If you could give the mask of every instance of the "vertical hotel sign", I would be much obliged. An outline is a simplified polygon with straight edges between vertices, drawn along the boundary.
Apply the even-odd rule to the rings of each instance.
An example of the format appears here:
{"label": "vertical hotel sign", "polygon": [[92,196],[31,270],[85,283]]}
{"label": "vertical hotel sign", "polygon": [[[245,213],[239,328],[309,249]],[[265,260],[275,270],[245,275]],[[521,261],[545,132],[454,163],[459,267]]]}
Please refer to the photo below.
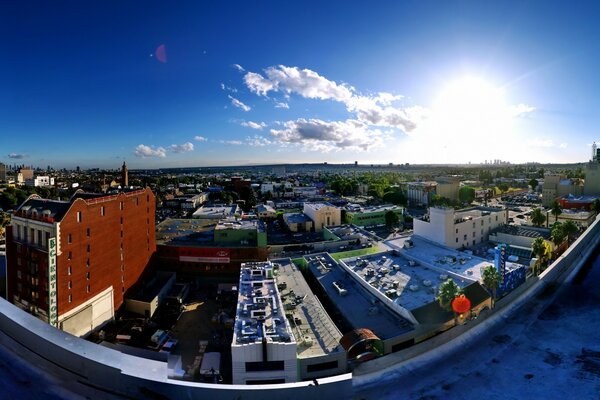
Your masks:
{"label": "vertical hotel sign", "polygon": [[52,326],[56,327],[58,326],[57,299],[57,277],[56,256],[57,252],[56,243],[56,238],[49,238],[48,247],[48,305],[49,303],[48,321]]}

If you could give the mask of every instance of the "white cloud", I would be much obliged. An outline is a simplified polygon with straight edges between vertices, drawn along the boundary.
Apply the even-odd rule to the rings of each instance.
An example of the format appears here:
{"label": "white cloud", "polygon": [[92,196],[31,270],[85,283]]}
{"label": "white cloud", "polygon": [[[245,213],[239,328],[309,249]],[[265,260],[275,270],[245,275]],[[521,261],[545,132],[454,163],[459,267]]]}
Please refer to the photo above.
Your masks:
{"label": "white cloud", "polygon": [[194,137],[194,140],[197,141],[201,142],[209,140],[207,138],[199,135],[198,135]]}
{"label": "white cloud", "polygon": [[134,155],[138,157],[144,158],[149,157],[157,157],[162,158],[166,157],[166,149],[162,147],[148,146],[143,144],[139,144],[134,150]]}
{"label": "white cloud", "polygon": [[368,125],[361,121],[351,119],[344,121],[335,121],[329,122],[316,119],[311,119],[307,120],[302,118],[295,121],[288,121],[284,123],[284,129],[277,130],[273,128],[270,132],[275,138],[279,142],[283,144],[298,144],[309,150],[325,151],[325,152],[344,149],[365,151],[381,145],[385,134],[377,129],[370,129]]}
{"label": "white cloud", "polygon": [[228,86],[223,83],[221,83],[220,86],[223,91],[228,91],[233,93],[237,93],[239,91],[236,88]]}
{"label": "white cloud", "polygon": [[186,142],[185,144],[179,145],[173,144],[168,148],[170,152],[177,153],[190,152],[194,150],[194,146],[191,142]]}
{"label": "white cloud", "polygon": [[231,101],[231,104],[236,107],[241,109],[246,112],[247,112],[251,110],[251,107],[248,106],[239,100],[230,95],[228,96]]}
{"label": "white cloud", "polygon": [[241,126],[248,127],[257,130],[262,130],[264,127],[268,126],[263,122],[258,123],[251,121],[245,121],[241,123]]}
{"label": "white cloud", "polygon": [[263,76],[257,73],[249,72],[244,75],[244,81],[248,88],[253,92],[259,95],[265,96],[270,91],[276,89],[275,85],[269,80],[264,78]]}
{"label": "white cloud", "polygon": [[558,147],[562,149],[567,148],[568,146],[568,144],[566,143],[561,143]]}
{"label": "white cloud", "polygon": [[[281,92],[288,97],[291,92],[310,99],[332,100],[342,102],[346,107],[348,111],[355,114],[357,119],[371,125],[392,127],[401,129],[406,132],[413,131],[425,113],[425,109],[421,107],[415,107],[408,109],[391,106],[395,101],[400,100],[402,96],[385,92],[381,92],[373,96],[365,96],[357,94],[354,88],[346,84],[340,84],[327,79],[316,72],[308,69],[279,65],[275,67],[270,67],[265,70],[266,78],[257,73],[247,72],[243,78],[250,91],[260,96],[265,96],[270,92]],[[276,108],[289,108],[288,104],[283,102],[276,102]]]}
{"label": "white cloud", "polygon": [[26,154],[18,153],[9,153],[8,156],[9,158],[14,159],[22,159],[27,158],[27,156]]}
{"label": "white cloud", "polygon": [[233,64],[233,67],[239,71],[241,72],[245,72],[245,70],[241,65],[236,63],[237,64]]}
{"label": "white cloud", "polygon": [[532,112],[536,109],[535,107],[520,103],[521,104],[510,106],[510,112],[513,117],[516,117],[525,115]]}
{"label": "white cloud", "polygon": [[254,147],[263,147],[272,144],[273,142],[263,136],[255,135],[255,136],[246,138],[246,144],[247,144]]}
{"label": "white cloud", "polygon": [[266,96],[269,91],[280,91],[284,93],[296,93],[306,98],[327,100],[325,99],[331,99],[342,101],[351,97],[354,89],[344,84],[338,84],[325,78],[312,70],[295,67],[289,67],[281,65],[275,67],[270,67],[265,70],[266,78],[261,75],[256,73],[249,72],[243,77],[250,90],[260,95]]}
{"label": "white cloud", "polygon": [[219,140],[219,143],[223,144],[236,145],[242,145],[243,143],[242,141],[238,140]]}

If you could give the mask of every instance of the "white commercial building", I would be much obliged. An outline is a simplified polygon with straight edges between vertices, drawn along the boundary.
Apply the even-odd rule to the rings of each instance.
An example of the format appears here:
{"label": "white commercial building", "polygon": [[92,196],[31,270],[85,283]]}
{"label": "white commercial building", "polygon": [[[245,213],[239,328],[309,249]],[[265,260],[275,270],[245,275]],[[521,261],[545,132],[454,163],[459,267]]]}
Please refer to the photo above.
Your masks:
{"label": "white commercial building", "polygon": [[25,181],[25,186],[42,187],[53,186],[56,180],[52,177],[46,176],[38,176],[37,177],[30,179],[26,179]]}
{"label": "white commercial building", "polygon": [[329,203],[304,203],[303,213],[309,217],[313,222],[315,231],[320,231],[327,226],[336,226],[341,225],[341,209],[332,205]]}
{"label": "white commercial building", "polygon": [[431,207],[429,210],[429,217],[423,220],[413,220],[414,234],[422,237],[431,241],[454,249],[471,246],[487,240],[490,231],[502,225],[507,223],[508,213],[507,209],[479,207],[458,211],[451,208],[443,208]]}
{"label": "white commercial building", "polygon": [[298,378],[297,355],[297,345],[290,324],[285,315],[285,311],[282,306],[282,301],[273,274],[273,264],[268,261],[258,263],[244,263],[241,267],[237,310],[233,338],[231,346],[233,384],[268,384],[296,382]]}

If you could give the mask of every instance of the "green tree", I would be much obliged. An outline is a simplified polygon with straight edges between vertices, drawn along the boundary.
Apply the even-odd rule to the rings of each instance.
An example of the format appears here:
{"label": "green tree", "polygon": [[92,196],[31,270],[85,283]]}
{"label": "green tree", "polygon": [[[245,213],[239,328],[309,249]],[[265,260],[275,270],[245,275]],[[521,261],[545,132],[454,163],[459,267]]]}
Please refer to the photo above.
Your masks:
{"label": "green tree", "polygon": [[393,227],[398,225],[400,221],[399,216],[393,211],[388,211],[385,215],[385,219],[387,227]]}
{"label": "green tree", "polygon": [[473,202],[475,198],[475,189],[472,187],[468,186],[464,186],[459,189],[459,198],[462,203],[469,203],[469,204]]}
{"label": "green tree", "polygon": [[559,202],[555,200],[552,204],[551,207],[551,211],[550,209],[551,214],[555,217],[555,221],[558,221],[558,215],[559,217],[561,213],[562,215],[562,208],[559,203]]}
{"label": "green tree", "polygon": [[563,231],[567,238],[569,246],[572,241],[577,233],[578,233],[579,229],[576,224],[572,221],[568,220],[562,224]]}
{"label": "green tree", "polygon": [[399,189],[395,189],[393,188],[390,190],[385,192],[382,199],[385,203],[391,203],[397,205],[406,205],[406,198]]}
{"label": "green tree", "polygon": [[554,244],[558,246],[563,242],[566,236],[566,235],[563,224],[562,224],[558,222],[552,226],[551,233],[551,239]]}
{"label": "green tree", "polygon": [[537,208],[532,211],[531,216],[531,222],[536,226],[542,226],[546,221],[546,217],[540,208]]}
{"label": "green tree", "polygon": [[444,309],[448,311],[452,311],[452,304],[451,304],[455,297],[459,295],[461,291],[460,287],[450,278],[439,285],[437,300],[440,306]]}
{"label": "green tree", "polygon": [[251,187],[245,186],[240,189],[240,200],[244,200],[245,204],[245,211],[249,211],[251,209],[257,204],[257,201],[254,190]]}
{"label": "green tree", "polygon": [[533,189],[531,190],[536,190],[539,184],[538,180],[534,178],[532,178],[529,182],[529,186]]}
{"label": "green tree", "polygon": [[503,193],[507,192],[509,189],[509,185],[506,183],[502,183],[498,184],[498,189]]}
{"label": "green tree", "polygon": [[482,269],[482,278],[483,284],[487,287],[490,292],[492,296],[492,307],[494,306],[496,295],[497,290],[499,286],[502,281],[502,276],[493,265],[488,265]]}

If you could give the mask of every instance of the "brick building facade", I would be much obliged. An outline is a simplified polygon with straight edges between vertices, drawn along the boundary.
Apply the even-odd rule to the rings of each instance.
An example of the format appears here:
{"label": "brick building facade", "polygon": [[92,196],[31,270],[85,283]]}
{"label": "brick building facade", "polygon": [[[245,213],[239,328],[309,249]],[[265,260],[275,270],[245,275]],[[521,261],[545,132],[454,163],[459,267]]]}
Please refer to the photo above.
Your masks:
{"label": "brick building facade", "polygon": [[155,196],[149,188],[112,195],[77,193],[67,202],[42,199],[34,195],[24,202],[12,217],[10,227],[7,231],[7,299],[52,325],[76,335],[84,335],[113,318],[115,312],[123,303],[126,292],[140,279],[156,250],[155,235]]}

